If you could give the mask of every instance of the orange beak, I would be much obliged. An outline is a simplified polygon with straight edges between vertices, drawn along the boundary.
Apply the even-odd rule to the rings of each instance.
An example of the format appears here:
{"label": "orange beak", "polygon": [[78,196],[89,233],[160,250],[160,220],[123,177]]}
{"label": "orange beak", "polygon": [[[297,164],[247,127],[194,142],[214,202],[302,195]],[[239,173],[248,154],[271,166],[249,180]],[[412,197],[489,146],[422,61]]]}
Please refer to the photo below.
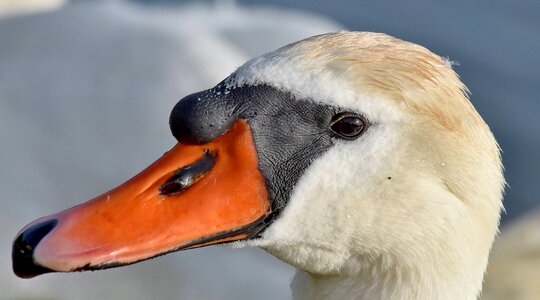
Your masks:
{"label": "orange beak", "polygon": [[246,121],[239,120],[223,136],[205,145],[177,145],[146,169],[122,185],[92,200],[59,213],[39,219],[28,225],[19,233],[13,248],[13,269],[18,276],[28,278],[44,273],[54,271],[66,272],[79,270],[98,269],[133,263],[173,251],[244,239],[258,232],[271,208],[264,178],[258,168],[258,159],[250,129]]}

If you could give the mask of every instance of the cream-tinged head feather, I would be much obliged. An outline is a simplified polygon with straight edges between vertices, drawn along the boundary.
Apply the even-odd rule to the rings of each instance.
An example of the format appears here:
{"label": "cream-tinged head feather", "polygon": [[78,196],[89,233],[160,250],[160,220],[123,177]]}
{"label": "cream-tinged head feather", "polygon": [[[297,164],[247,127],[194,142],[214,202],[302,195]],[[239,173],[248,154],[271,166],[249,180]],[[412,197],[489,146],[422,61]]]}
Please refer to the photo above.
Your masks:
{"label": "cream-tinged head feather", "polygon": [[317,36],[289,45],[247,63],[236,71],[226,83],[231,87],[245,85],[267,84],[293,93],[296,98],[327,104],[364,115],[372,125],[362,137],[353,141],[336,140],[334,146],[310,165],[298,182],[284,211],[276,222],[265,231],[261,239],[250,242],[305,271],[297,276],[294,285],[311,287],[295,294],[297,298],[326,299],[475,299],[480,290],[490,248],[497,230],[504,182],[498,146],[490,130],[468,100],[466,88],[452,69],[448,61],[420,46],[382,34],[359,32],[340,32]]}

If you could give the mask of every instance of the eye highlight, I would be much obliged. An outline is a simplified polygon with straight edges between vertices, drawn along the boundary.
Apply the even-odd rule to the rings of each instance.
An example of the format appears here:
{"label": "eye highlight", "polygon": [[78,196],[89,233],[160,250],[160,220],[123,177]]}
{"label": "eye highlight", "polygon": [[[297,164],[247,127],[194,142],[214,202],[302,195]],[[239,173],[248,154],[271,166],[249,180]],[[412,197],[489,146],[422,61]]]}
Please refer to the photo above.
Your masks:
{"label": "eye highlight", "polygon": [[357,138],[363,133],[364,133],[368,126],[368,121],[363,117],[355,113],[348,112],[344,112],[336,115],[332,118],[332,122],[330,126],[331,130],[339,137],[345,139],[351,140]]}

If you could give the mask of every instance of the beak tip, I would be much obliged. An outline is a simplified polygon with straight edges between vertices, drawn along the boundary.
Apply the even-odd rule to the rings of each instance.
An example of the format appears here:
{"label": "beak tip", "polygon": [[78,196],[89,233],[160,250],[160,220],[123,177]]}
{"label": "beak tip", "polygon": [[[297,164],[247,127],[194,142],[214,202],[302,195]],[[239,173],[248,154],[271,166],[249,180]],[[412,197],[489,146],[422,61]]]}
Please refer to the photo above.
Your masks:
{"label": "beak tip", "polygon": [[42,239],[57,225],[58,221],[54,219],[46,221],[28,227],[18,235],[13,244],[12,251],[12,265],[13,271],[18,277],[25,278],[31,278],[36,276],[54,271],[38,264],[34,259],[34,250]]}

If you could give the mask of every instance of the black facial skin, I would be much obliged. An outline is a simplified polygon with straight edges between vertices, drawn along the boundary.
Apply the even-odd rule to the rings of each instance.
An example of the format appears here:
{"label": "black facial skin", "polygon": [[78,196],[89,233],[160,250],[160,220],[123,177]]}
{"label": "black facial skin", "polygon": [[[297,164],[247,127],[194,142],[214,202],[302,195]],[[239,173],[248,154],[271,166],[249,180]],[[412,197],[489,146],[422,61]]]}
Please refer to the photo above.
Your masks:
{"label": "black facial skin", "polygon": [[245,119],[251,128],[259,161],[259,168],[265,178],[271,202],[273,214],[258,231],[263,230],[284,208],[297,181],[312,161],[320,156],[333,145],[333,139],[336,135],[331,129],[333,118],[338,112],[337,108],[304,99],[295,99],[292,94],[267,85],[249,85],[227,90],[224,84],[218,84],[215,88],[190,95],[182,99],[173,109],[170,118],[171,131],[178,141],[187,144],[204,144],[222,135],[238,119]]}

